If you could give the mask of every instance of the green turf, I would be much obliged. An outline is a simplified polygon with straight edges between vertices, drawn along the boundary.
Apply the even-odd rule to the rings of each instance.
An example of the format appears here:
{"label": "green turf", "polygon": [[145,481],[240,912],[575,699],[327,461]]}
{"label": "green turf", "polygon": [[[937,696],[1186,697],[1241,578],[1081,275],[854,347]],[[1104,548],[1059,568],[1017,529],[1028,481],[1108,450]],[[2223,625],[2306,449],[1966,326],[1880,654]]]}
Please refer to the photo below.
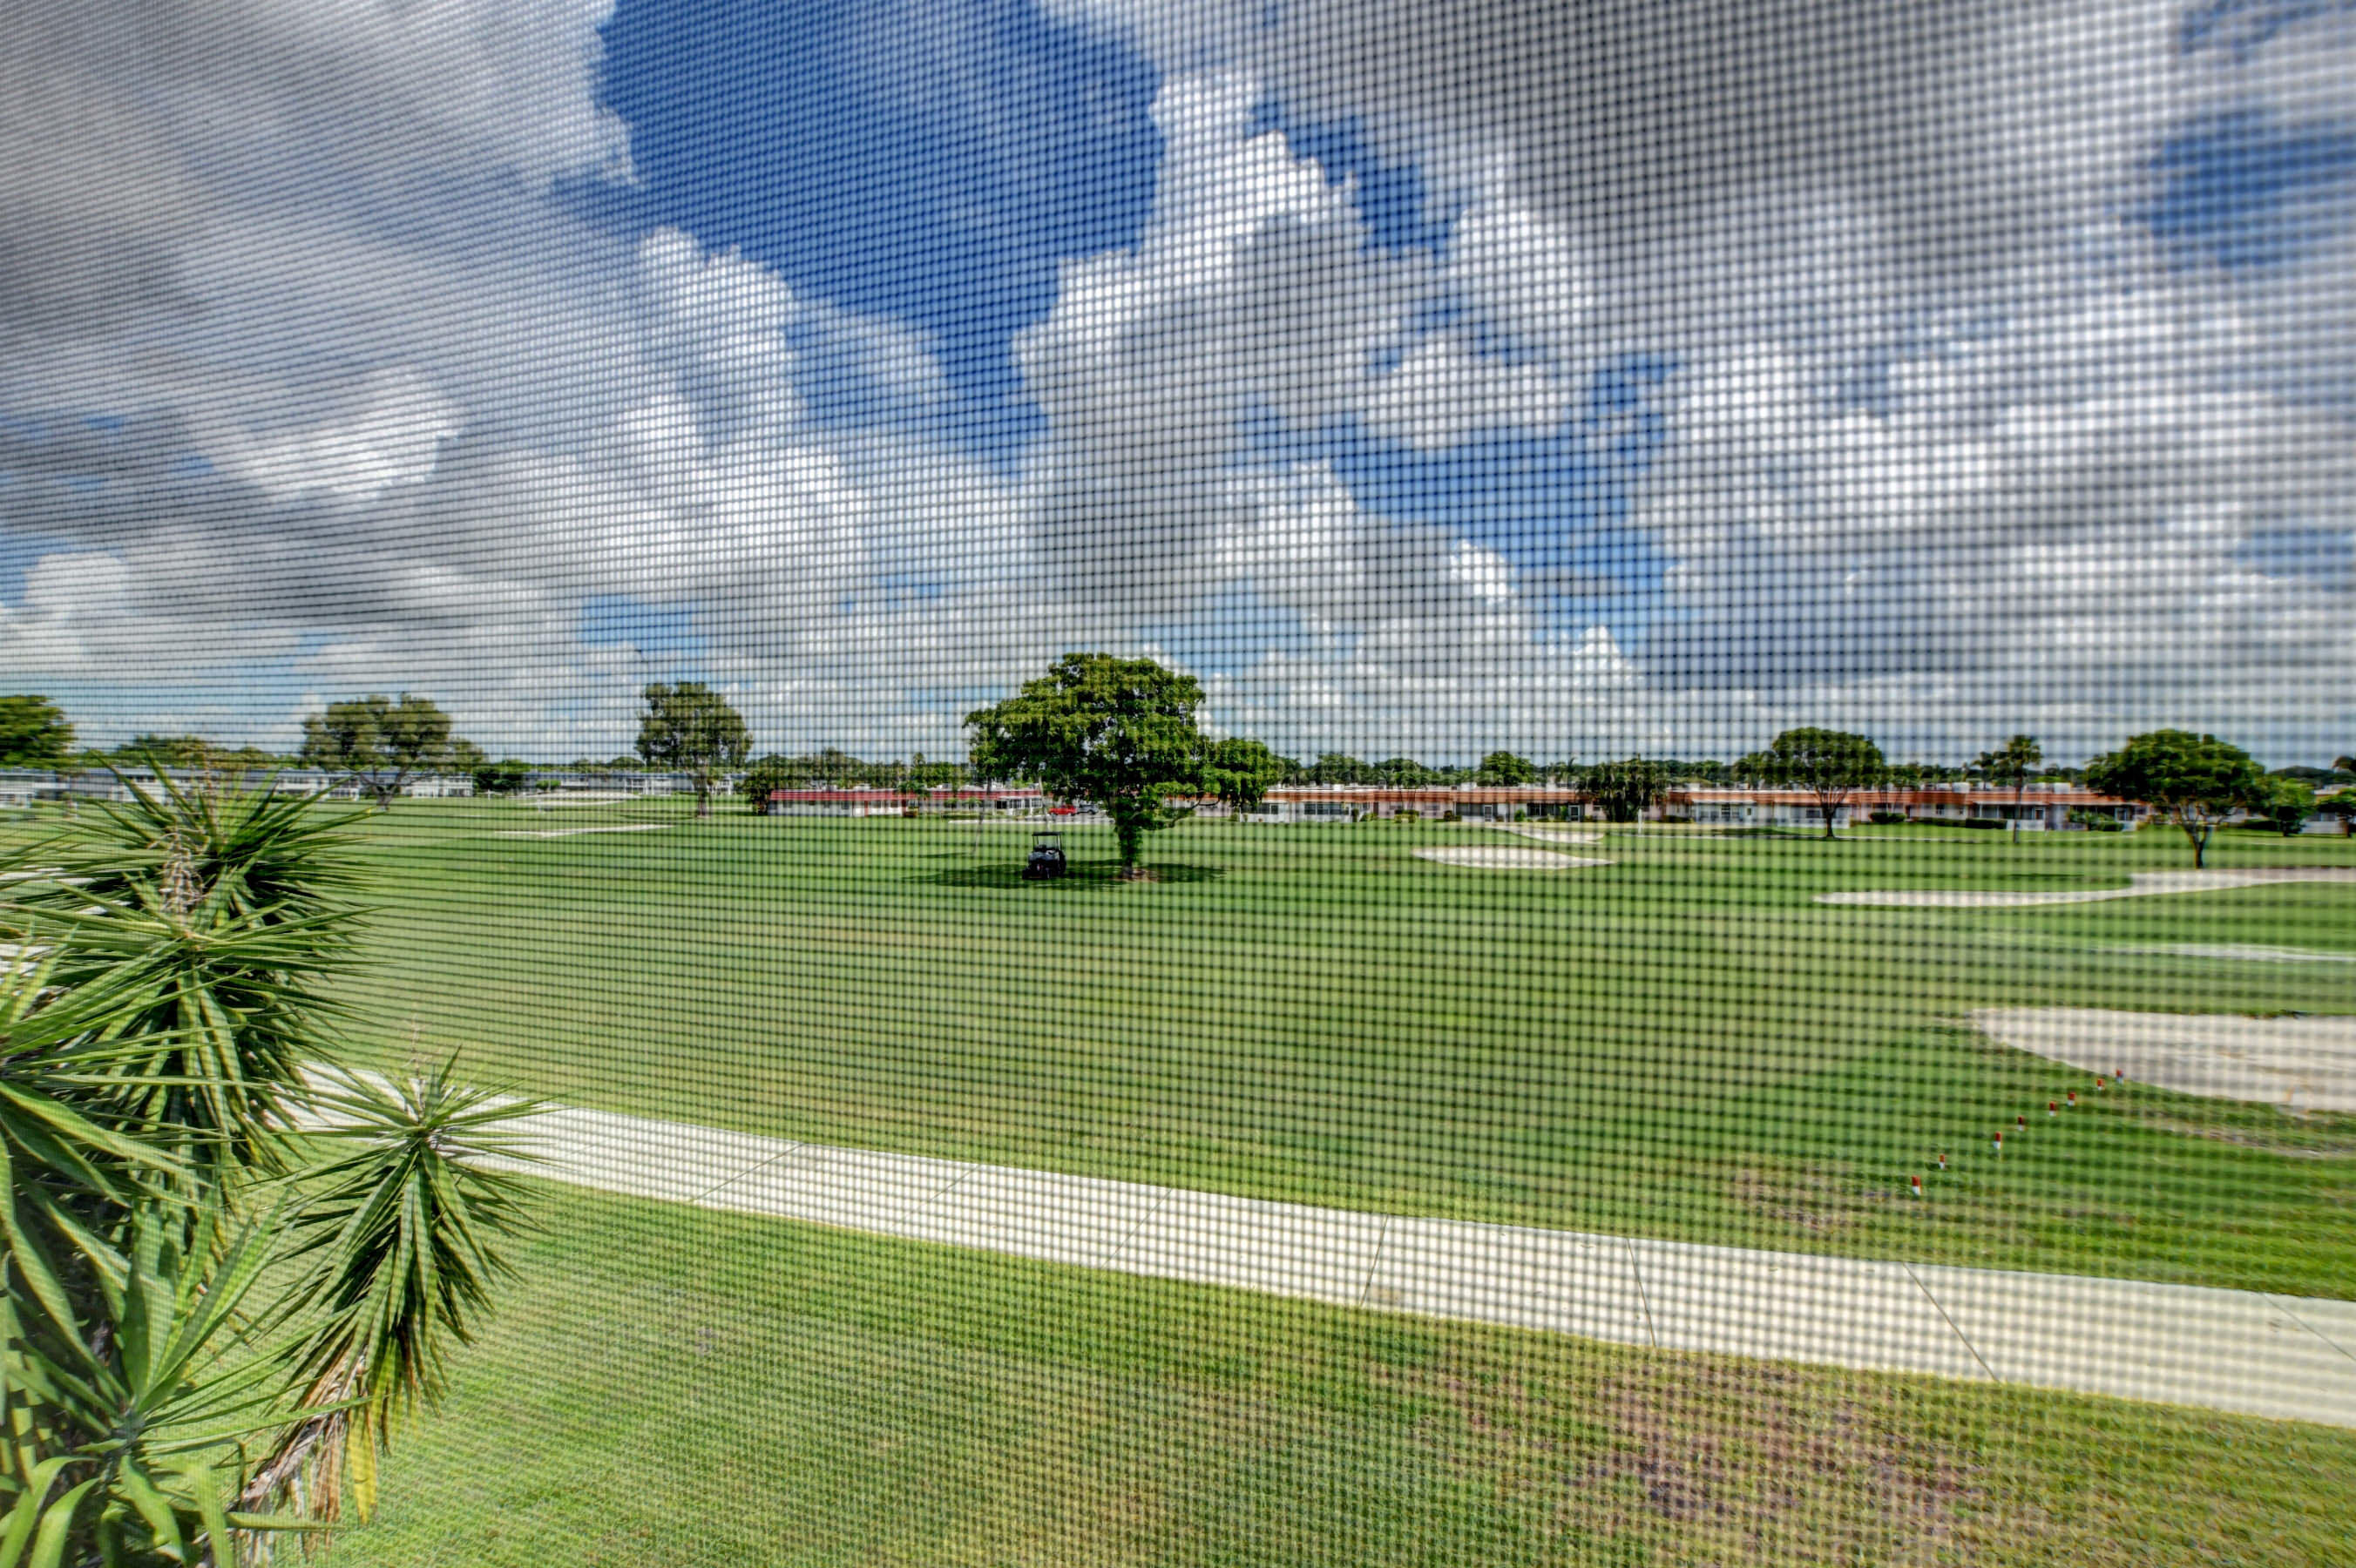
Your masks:
{"label": "green turf", "polygon": [[2351,1561],[2347,1478],[2356,1472],[2356,1433],[2030,1391],[1628,1349],[1064,1268],[551,1189],[510,1303],[456,1369],[457,1396],[396,1448],[376,1525],[346,1533],[318,1568],[749,1568],[753,1565],[1198,1565],[1348,1568],[1447,1564],[2315,1564]]}
{"label": "green turf", "polygon": [[[1553,874],[1459,869],[1416,859],[1415,846],[1530,841],[1440,824],[1277,828],[1197,821],[1148,840],[1158,882],[1114,883],[1106,830],[1072,833],[1079,874],[1064,885],[1020,880],[1027,833],[1001,824],[755,818],[731,803],[700,824],[677,802],[550,810],[497,802],[412,802],[365,827],[376,910],[355,985],[359,1057],[384,1064],[464,1051],[467,1074],[580,1103],[800,1137],[1398,1212],[2344,1296],[2356,1281],[2356,1121],[2130,1088],[2049,1122],[2042,1106],[2086,1076],[1989,1044],[1961,1021],[1972,1007],[2062,1004],[2202,1011],[2351,1011],[2356,966],[2171,956],[2179,943],[2356,949],[2356,887],[2291,885],[2019,911],[1824,908],[1812,896],[1847,887],[2123,887],[2130,871],[2187,864],[2180,835],[1884,834],[1830,843],[1805,837],[1613,833],[1611,867]],[[2224,834],[2213,864],[2356,864],[2349,840]],[[507,835],[636,822],[664,827],[544,839]],[[2033,1125],[1995,1160],[1988,1135],[2026,1111]],[[1928,1201],[1907,1197],[1910,1175],[1930,1175]]]}
{"label": "green turf", "polygon": [[[760,818],[733,808],[696,824],[676,802],[550,811],[487,803],[412,803],[367,827],[378,905],[359,983],[362,1057],[384,1062],[464,1051],[469,1073],[577,1102],[793,1136],[1386,1211],[2338,1295],[2356,1280],[2356,1121],[2130,1089],[2048,1125],[2042,1105],[2083,1076],[1989,1044],[1960,1022],[1974,1006],[2063,1004],[2191,1010],[2350,1011],[2356,965],[2261,964],[2121,950],[2187,943],[2350,946],[2356,887],[2290,886],[2013,912],[1826,908],[1812,895],[1843,887],[2118,887],[2131,870],[2185,864],[2178,834],[1860,840],[1613,834],[1611,867],[1559,874],[1465,870],[1417,859],[1416,845],[1530,841],[1439,824],[1281,828],[1197,821],[1149,840],[1158,882],[1115,884],[1105,830],[1071,835],[1082,874],[1064,885],[1020,880],[1026,833],[999,825]],[[2246,836],[2220,843],[2221,864],[2356,863],[2346,840]],[[635,821],[664,828],[544,839],[505,835]],[[1918,1205],[1905,1190],[1942,1151],[1956,1168]],[[2025,1110],[2040,1113],[1997,1163],[1987,1136]]]}

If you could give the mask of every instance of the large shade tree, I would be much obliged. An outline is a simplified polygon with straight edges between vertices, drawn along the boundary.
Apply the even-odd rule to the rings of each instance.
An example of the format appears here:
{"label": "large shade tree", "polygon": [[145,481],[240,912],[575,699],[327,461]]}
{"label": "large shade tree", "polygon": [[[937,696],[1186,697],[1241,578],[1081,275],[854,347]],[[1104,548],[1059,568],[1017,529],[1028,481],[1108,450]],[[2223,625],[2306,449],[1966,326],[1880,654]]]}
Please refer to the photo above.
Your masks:
{"label": "large shade tree", "polygon": [[1204,787],[1228,808],[1237,821],[1262,803],[1269,789],[1282,782],[1294,769],[1295,764],[1257,740],[1237,737],[1217,741],[1206,748],[1203,775]]}
{"label": "large shade tree", "polygon": [[1854,794],[1881,783],[1888,767],[1877,744],[1862,735],[1817,728],[1798,728],[1780,733],[1764,752],[1744,759],[1744,763],[1767,784],[1807,792],[1816,799],[1826,837],[1834,837],[1836,814]]}
{"label": "large shade tree", "polygon": [[1202,788],[1205,747],[1195,717],[1204,697],[1198,681],[1149,659],[1124,659],[1099,653],[1068,653],[1044,676],[1026,683],[1015,696],[967,715],[972,767],[982,777],[1033,780],[1061,798],[1090,801],[1106,812],[1114,827],[1122,875],[1135,874],[1145,832],[1167,827],[1181,816],[1167,805],[1171,795]]}
{"label": "large shade tree", "polygon": [[742,765],[750,751],[751,738],[744,720],[727,701],[701,682],[654,683],[645,688],[637,753],[647,765],[687,772],[694,783],[698,817],[709,817],[714,774]]}
{"label": "large shade tree", "polygon": [[[417,774],[454,763],[451,720],[430,699],[403,691],[396,699],[376,695],[329,704],[325,712],[305,719],[301,760],[310,765],[356,779],[369,791],[380,810],[390,810],[390,799]],[[478,758],[480,753],[468,746],[468,754]]]}
{"label": "large shade tree", "polygon": [[2090,761],[2083,771],[2086,784],[2096,791],[2147,805],[2182,829],[2192,848],[2195,869],[2205,866],[2205,848],[2214,828],[2237,810],[2264,808],[2268,782],[2256,762],[2241,749],[2213,736],[2164,729],[2130,738],[2122,749]]}
{"label": "large shade tree", "polygon": [[27,694],[0,696],[0,766],[53,768],[61,765],[72,751],[74,737],[73,727],[57,705],[45,697]]}

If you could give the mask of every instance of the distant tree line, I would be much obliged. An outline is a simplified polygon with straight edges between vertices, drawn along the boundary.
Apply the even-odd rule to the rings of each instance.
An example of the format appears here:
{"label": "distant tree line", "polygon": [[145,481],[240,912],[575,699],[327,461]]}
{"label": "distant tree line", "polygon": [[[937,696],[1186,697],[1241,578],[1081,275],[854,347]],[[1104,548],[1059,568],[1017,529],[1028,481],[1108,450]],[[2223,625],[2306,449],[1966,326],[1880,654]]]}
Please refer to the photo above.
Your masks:
{"label": "distant tree line", "polygon": [[[1549,785],[1581,789],[1613,820],[1633,820],[1678,785],[1781,787],[1814,794],[1828,835],[1838,808],[1862,790],[1965,784],[2012,789],[2017,809],[2032,784],[2072,783],[2144,801],[2188,832],[2199,864],[2212,827],[2234,814],[2293,833],[2319,810],[2356,826],[2356,755],[2266,772],[2240,749],[2209,736],[2164,730],[2131,738],[2123,749],[2072,768],[2049,762],[2035,737],[2017,734],[1966,763],[1890,763],[1869,737],[1810,726],[1786,731],[1762,750],[1734,759],[1655,757],[1538,762],[1499,749],[1472,764],[1428,764],[1402,753],[1375,763],[1330,751],[1307,761],[1283,756],[1253,738],[1209,739],[1195,723],[1200,687],[1151,661],[1072,654],[1018,697],[969,716],[970,759],[864,759],[838,749],[764,755],[747,764],[752,735],[735,709],[701,683],[648,686],[636,754],[573,760],[569,770],[592,776],[662,770],[693,777],[701,816],[721,779],[743,770],[736,788],[755,811],[766,811],[776,790],[870,788],[922,791],[997,784],[1076,783],[1078,753],[1048,744],[1108,722],[1136,744],[1148,713],[1184,709],[1183,745],[1153,731],[1175,749],[1153,765],[1152,808],[1131,813],[1141,833],[1174,796],[1212,796],[1241,815],[1278,784],[1402,788]],[[303,744],[292,756],[185,735],[142,734],[114,748],[75,748],[75,729],[59,704],[36,694],[0,695],[0,766],[94,770],[149,765],[238,770],[307,765],[355,779],[383,805],[412,778],[436,772],[466,773],[480,795],[511,794],[528,787],[535,765],[511,756],[494,763],[428,698],[406,692],[339,700],[305,720]],[[1035,720],[1048,728],[1032,733],[1005,724]],[[1077,716],[1093,703],[1103,711],[1087,722]]]}

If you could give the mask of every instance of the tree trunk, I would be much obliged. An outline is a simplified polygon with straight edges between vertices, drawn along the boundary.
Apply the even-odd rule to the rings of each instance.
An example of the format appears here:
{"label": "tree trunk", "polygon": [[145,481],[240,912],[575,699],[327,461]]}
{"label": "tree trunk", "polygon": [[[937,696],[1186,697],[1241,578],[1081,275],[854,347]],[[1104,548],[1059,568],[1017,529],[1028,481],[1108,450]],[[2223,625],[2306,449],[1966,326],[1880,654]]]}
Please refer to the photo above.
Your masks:
{"label": "tree trunk", "polygon": [[697,790],[697,805],[696,815],[699,819],[708,819],[711,814],[710,793],[707,788],[699,786]]}

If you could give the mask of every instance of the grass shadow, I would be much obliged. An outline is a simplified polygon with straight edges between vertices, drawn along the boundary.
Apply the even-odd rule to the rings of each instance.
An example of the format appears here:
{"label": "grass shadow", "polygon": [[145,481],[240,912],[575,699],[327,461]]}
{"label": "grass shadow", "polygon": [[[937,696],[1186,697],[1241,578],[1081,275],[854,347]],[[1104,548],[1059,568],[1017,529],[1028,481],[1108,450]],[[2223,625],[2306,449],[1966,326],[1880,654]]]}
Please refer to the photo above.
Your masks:
{"label": "grass shadow", "polygon": [[[919,873],[907,880],[948,887],[1023,890],[1044,892],[1079,890],[1097,891],[1139,884],[1120,880],[1116,862],[1108,860],[1072,861],[1064,878],[1033,881],[1023,878],[1024,861],[1001,859],[970,860]],[[1226,874],[1225,868],[1185,862],[1147,862],[1144,883],[1202,883],[1220,879]]]}

